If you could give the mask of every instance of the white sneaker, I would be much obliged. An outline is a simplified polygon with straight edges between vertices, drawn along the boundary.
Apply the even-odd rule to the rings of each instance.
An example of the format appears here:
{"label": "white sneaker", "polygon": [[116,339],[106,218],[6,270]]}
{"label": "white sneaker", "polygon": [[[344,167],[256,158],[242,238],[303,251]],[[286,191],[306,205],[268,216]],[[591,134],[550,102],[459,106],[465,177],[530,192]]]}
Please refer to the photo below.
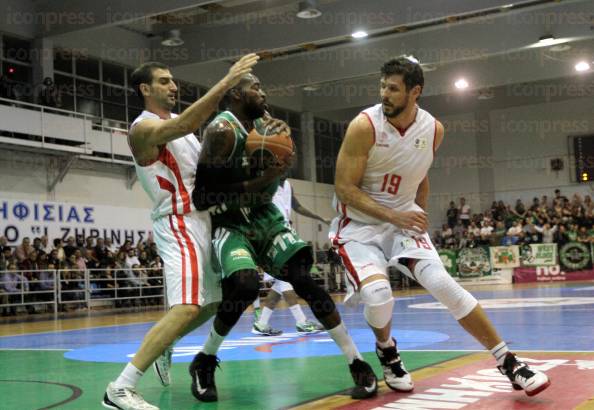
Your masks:
{"label": "white sneaker", "polygon": [[384,379],[387,386],[394,391],[405,392],[411,392],[414,388],[414,384],[410,375],[407,371],[403,363],[397,350],[394,338],[394,346],[382,349],[376,343],[376,353],[381,363],[384,374]]}
{"label": "white sneaker", "polygon": [[160,382],[164,386],[169,386],[171,383],[171,379],[170,370],[171,366],[173,349],[172,347],[168,347],[153,363],[152,367]]}
{"label": "white sneaker", "polygon": [[549,387],[551,383],[548,377],[545,373],[535,370],[530,369],[526,363],[519,361],[513,353],[507,353],[503,366],[498,366],[499,371],[509,378],[515,390],[524,390],[528,396],[533,396],[539,393]]}
{"label": "white sneaker", "polygon": [[113,382],[108,384],[102,403],[103,407],[115,410],[159,410],[159,408],[147,402],[138,394],[134,388],[128,387],[116,387]]}

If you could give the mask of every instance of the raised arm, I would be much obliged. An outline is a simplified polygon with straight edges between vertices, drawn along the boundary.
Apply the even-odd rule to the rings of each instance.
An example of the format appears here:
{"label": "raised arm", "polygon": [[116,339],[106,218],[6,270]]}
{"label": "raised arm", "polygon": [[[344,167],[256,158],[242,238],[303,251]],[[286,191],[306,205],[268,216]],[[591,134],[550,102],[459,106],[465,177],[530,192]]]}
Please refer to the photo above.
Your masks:
{"label": "raised arm", "polygon": [[368,154],[374,143],[373,129],[368,119],[363,115],[359,115],[350,123],[340,149],[336,165],[335,187],[337,195],[341,202],[380,220],[391,223],[403,229],[412,229],[422,232],[426,231],[428,225],[426,214],[419,212],[400,212],[381,205],[359,188],[366,169]]}
{"label": "raised arm", "polygon": [[[168,142],[186,135],[195,131],[204,123],[215,110],[227,90],[237,85],[242,76],[250,72],[260,57],[255,54],[249,54],[243,57],[230,68],[228,74],[216,84],[202,97],[186,109],[177,117],[164,120],[149,119],[139,122],[130,132],[130,145],[136,159],[140,163],[153,160],[159,155],[159,147]],[[173,81],[170,76],[163,76],[156,80],[164,84]]]}

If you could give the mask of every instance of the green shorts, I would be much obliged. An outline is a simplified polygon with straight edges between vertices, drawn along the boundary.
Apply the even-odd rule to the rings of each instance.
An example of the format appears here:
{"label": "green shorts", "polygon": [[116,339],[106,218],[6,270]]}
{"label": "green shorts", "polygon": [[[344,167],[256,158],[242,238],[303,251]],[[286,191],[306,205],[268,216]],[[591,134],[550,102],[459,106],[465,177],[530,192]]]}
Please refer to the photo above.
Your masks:
{"label": "green shorts", "polygon": [[311,248],[307,243],[303,241],[293,229],[286,225],[284,219],[276,207],[272,206],[251,214],[250,222],[239,223],[235,220],[229,219],[220,226],[213,226],[213,251],[222,272],[222,278],[226,278],[238,270],[262,268],[271,275],[278,277],[281,270],[291,257],[304,248]]}

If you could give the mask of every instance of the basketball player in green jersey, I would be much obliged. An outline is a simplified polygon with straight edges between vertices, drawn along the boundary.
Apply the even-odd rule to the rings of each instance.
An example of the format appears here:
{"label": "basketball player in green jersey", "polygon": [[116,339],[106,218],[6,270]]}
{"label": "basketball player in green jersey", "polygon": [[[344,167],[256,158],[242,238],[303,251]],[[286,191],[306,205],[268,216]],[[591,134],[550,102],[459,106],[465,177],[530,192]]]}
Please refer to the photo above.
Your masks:
{"label": "basketball player in green jersey", "polygon": [[266,96],[257,77],[251,74],[243,77],[239,84],[228,92],[224,101],[228,110],[222,112],[210,123],[205,132],[203,147],[197,166],[196,185],[192,197],[197,210],[211,210],[214,254],[222,270],[222,300],[203,350],[194,359],[190,367],[192,379],[192,394],[201,401],[217,401],[217,393],[214,374],[218,363],[216,354],[223,341],[245,310],[258,296],[259,286],[258,265],[274,276],[290,283],[297,294],[307,302],[314,314],[346,356],[355,385],[350,396],[354,398],[368,398],[377,393],[377,379],[371,368],[362,358],[347,331],[330,296],[312,280],[309,274],[313,261],[312,250],[285,222],[283,214],[271,201],[281,178],[290,165],[279,161],[257,172],[245,150],[248,133],[255,128],[262,134],[268,129],[268,133],[291,132],[283,121],[262,118],[266,113]]}

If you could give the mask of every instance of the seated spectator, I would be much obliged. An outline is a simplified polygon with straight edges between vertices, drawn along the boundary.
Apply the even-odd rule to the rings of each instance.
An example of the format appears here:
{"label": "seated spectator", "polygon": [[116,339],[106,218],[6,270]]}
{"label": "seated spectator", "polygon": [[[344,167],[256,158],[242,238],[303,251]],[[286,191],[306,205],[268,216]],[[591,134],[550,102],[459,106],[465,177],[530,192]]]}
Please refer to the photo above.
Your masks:
{"label": "seated spectator", "polygon": [[540,202],[538,197],[534,197],[533,200],[531,207],[528,209],[533,212],[537,212],[539,210],[540,206]]}
{"label": "seated spectator", "polygon": [[110,238],[106,238],[104,239],[105,247],[111,252],[115,255],[118,253],[118,249],[117,248]]}
{"label": "seated spectator", "polygon": [[454,228],[454,227],[458,221],[459,211],[454,202],[455,201],[450,201],[449,209],[448,209],[446,214],[447,220],[447,224],[450,228]]}
{"label": "seated spectator", "polygon": [[578,238],[578,228],[577,224],[571,224],[569,228],[566,232],[567,238],[568,238],[570,242],[576,242]]}
{"label": "seated spectator", "polygon": [[466,229],[469,226],[471,217],[471,210],[470,206],[466,204],[465,199],[464,197],[460,198],[460,204],[458,208],[458,217]]}
{"label": "seated spectator", "polygon": [[491,243],[491,238],[493,230],[494,229],[490,222],[484,221],[481,223],[480,236],[480,244],[483,245],[490,245]]}
{"label": "seated spectator", "polygon": [[511,244],[516,244],[518,241],[519,237],[522,232],[522,227],[519,221],[514,221],[511,227],[508,229],[507,234],[511,241]]}
{"label": "seated spectator", "polygon": [[527,210],[520,198],[516,202],[515,208],[510,210],[512,213],[519,218],[523,219],[526,215]]}
{"label": "seated spectator", "polygon": [[30,252],[33,251],[33,247],[31,246],[30,239],[29,237],[24,237],[22,241],[21,245],[17,246],[15,250],[15,255],[19,263],[22,262],[27,259]]}
{"label": "seated spectator", "polygon": [[3,271],[7,269],[9,263],[13,261],[13,256],[12,249],[8,246],[3,246],[0,255],[0,271]]}
{"label": "seated spectator", "polygon": [[497,221],[494,229],[491,236],[491,243],[493,246],[497,246],[501,245],[504,237],[505,237],[506,231],[503,221]]}
{"label": "seated spectator", "polygon": [[565,225],[560,224],[557,231],[554,235],[554,242],[558,244],[559,246],[560,247],[569,242],[570,242],[570,240],[567,234],[567,230],[565,226]]}
{"label": "seated spectator", "polygon": [[105,242],[103,238],[97,238],[96,246],[93,249],[94,256],[96,259],[98,267],[102,268],[107,266],[108,264],[106,260],[108,253],[111,253],[107,247],[106,248]]}
{"label": "seated spectator", "polygon": [[470,234],[471,232],[474,237],[480,237],[480,228],[474,223],[476,222],[471,222],[468,228],[468,231]]}
{"label": "seated spectator", "polygon": [[588,235],[588,229],[584,226],[583,226],[579,228],[577,237],[577,241],[583,243],[590,243],[592,242],[592,238]]}
{"label": "seated spectator", "polygon": [[557,225],[552,226],[548,223],[544,223],[543,227],[535,226],[536,231],[540,232],[542,235],[542,243],[553,243],[554,241],[554,235],[557,230]]}
{"label": "seated spectator", "polygon": [[73,255],[77,248],[75,241],[75,237],[71,236],[67,238],[67,240],[66,244],[63,248],[65,256],[65,261],[69,259],[71,255]]}
{"label": "seated spectator", "polygon": [[[10,262],[7,267],[7,270],[2,273],[0,277],[0,288],[5,296],[8,304],[21,303],[21,290],[24,290],[22,276],[17,270],[17,266],[15,262]],[[16,306],[9,306],[4,313],[12,316],[16,315]]]}
{"label": "seated spectator", "polygon": [[592,200],[590,195],[585,195],[583,205],[586,211],[586,212],[590,211],[594,209],[594,204]]}

